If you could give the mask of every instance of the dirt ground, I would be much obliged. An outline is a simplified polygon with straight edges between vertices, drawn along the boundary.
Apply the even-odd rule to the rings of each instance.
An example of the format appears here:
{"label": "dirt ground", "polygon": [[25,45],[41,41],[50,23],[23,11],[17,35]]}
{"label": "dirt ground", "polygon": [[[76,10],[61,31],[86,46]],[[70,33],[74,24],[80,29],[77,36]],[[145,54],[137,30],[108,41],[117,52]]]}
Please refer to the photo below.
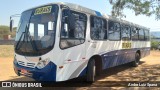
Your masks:
{"label": "dirt ground", "polygon": [[[151,54],[148,56],[142,59],[141,60],[140,65],[137,67],[132,67],[128,64],[123,65],[111,68],[104,71],[101,75],[96,77],[96,82],[92,83],[94,84],[89,85],[89,87],[92,86],[94,87],[99,86],[106,86],[106,81],[110,82],[113,81],[160,81],[160,51],[151,51]],[[34,81],[33,79],[26,77],[21,76],[17,76],[14,72],[13,67],[13,57],[5,58],[1,58],[0,56],[0,62],[1,60],[0,67],[0,81]],[[109,83],[109,84],[113,84],[111,83]],[[107,84],[108,86],[108,82]],[[85,87],[87,87],[86,85]],[[84,87],[83,89],[85,89]]]}

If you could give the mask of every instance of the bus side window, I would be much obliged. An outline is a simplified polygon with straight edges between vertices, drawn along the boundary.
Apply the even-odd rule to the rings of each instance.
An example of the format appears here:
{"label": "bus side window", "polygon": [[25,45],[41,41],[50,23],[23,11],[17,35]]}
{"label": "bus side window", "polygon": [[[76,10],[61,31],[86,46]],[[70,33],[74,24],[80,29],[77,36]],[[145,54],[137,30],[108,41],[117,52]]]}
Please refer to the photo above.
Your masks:
{"label": "bus side window", "polygon": [[121,26],[121,30],[122,40],[130,40],[131,36],[130,37],[131,30],[130,26],[122,24]]}
{"label": "bus side window", "polygon": [[131,32],[131,36],[132,40],[138,40],[139,36],[138,38],[138,28],[134,27],[132,27]]}
{"label": "bus side window", "polygon": [[145,41],[149,41],[150,37],[149,36],[149,31],[148,30],[144,30],[145,32]]}
{"label": "bus side window", "polygon": [[93,16],[92,15],[90,19],[91,27],[91,32],[90,30],[91,39],[96,40],[103,40],[107,39],[107,23],[105,19],[100,18]]}
{"label": "bus side window", "polygon": [[144,31],[145,30],[141,29],[139,31],[139,40],[144,41],[145,36],[144,35]]}
{"label": "bus side window", "polygon": [[109,21],[108,24],[109,24],[108,33],[108,39],[112,41],[116,41],[121,39],[120,34],[121,28],[120,23],[112,21]]}

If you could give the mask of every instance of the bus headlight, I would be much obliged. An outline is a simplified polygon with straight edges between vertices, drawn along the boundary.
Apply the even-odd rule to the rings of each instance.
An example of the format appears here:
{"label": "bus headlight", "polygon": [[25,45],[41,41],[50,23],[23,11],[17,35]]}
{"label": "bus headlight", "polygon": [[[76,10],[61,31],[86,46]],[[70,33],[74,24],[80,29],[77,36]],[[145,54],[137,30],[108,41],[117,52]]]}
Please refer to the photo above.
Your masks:
{"label": "bus headlight", "polygon": [[39,61],[36,67],[39,69],[41,69],[45,67],[50,61],[49,59],[47,59]]}

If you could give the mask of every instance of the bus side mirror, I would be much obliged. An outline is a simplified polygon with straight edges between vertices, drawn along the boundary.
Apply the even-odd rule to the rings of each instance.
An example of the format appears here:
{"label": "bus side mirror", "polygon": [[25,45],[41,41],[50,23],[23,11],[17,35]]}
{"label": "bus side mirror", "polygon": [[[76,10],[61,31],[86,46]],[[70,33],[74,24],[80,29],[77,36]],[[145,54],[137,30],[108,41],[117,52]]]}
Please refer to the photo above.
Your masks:
{"label": "bus side mirror", "polygon": [[13,30],[13,22],[15,21],[11,20],[10,21],[10,32],[14,31]]}

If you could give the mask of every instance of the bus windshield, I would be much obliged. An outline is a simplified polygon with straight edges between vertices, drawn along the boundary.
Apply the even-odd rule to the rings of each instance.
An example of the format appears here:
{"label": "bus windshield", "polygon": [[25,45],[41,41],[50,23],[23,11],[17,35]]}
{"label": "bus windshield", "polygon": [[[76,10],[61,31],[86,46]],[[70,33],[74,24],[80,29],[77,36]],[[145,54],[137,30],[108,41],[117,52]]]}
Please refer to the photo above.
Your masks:
{"label": "bus windshield", "polygon": [[35,56],[44,54],[48,52],[53,48],[55,40],[56,22],[57,22],[58,6],[56,5],[47,5],[49,6],[45,6],[33,9],[23,12],[17,30],[15,42],[15,52],[21,55],[32,56],[34,55]]}

